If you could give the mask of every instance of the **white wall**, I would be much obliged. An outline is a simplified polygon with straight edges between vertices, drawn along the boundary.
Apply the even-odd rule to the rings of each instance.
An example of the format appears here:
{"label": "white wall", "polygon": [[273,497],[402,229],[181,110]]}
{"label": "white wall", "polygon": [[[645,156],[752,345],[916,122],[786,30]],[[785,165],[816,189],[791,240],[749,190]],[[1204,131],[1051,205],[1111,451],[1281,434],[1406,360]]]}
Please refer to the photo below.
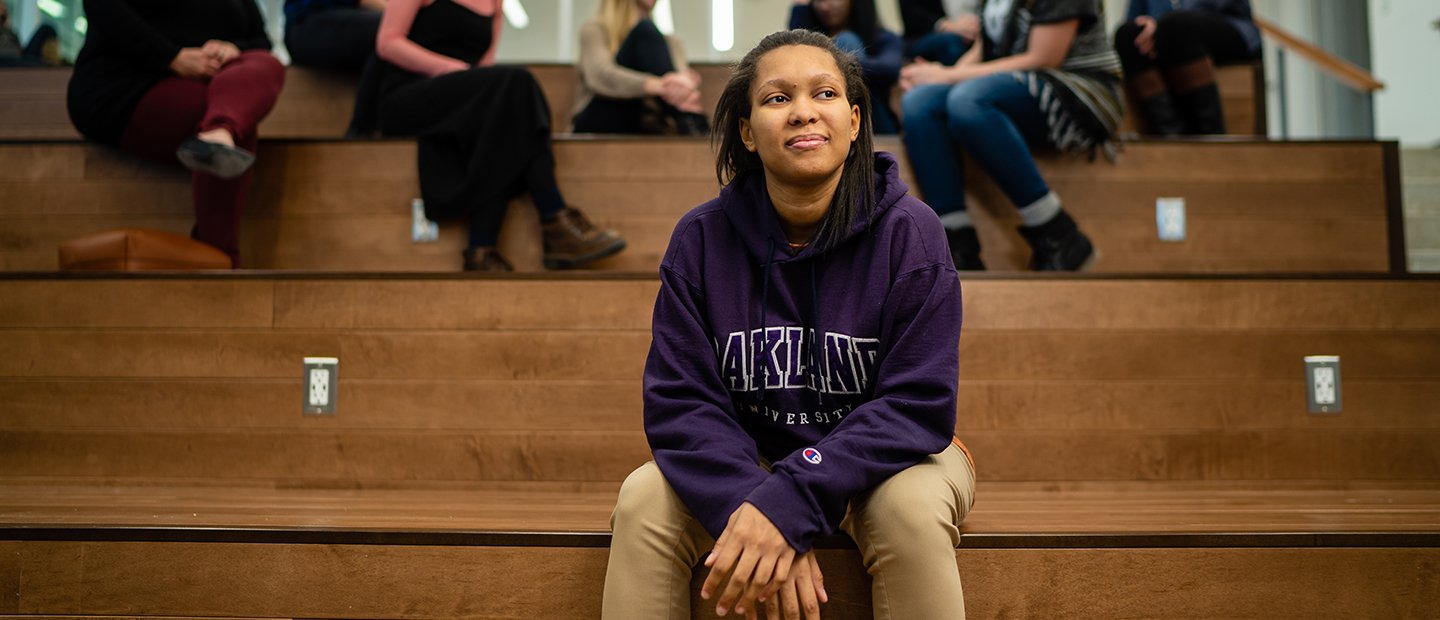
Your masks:
{"label": "white wall", "polygon": [[1387,85],[1375,98],[1377,137],[1397,138],[1406,146],[1425,147],[1440,146],[1440,30],[1435,26],[1440,17],[1440,3],[1435,0],[1370,0],[1369,12],[1371,31],[1372,72]]}
{"label": "white wall", "polygon": [[[1283,65],[1283,75],[1279,48],[1266,40],[1263,45],[1267,84],[1267,124],[1270,137],[1282,137],[1282,113],[1286,114],[1289,138],[1316,138],[1324,136],[1319,107],[1321,71],[1307,61],[1293,54],[1286,54]],[[1252,9],[1256,15],[1264,18],[1303,40],[1316,43],[1316,2],[1312,0],[1252,0]],[[1282,111],[1281,102],[1284,98],[1286,106]],[[1281,93],[1282,79],[1285,92]]]}

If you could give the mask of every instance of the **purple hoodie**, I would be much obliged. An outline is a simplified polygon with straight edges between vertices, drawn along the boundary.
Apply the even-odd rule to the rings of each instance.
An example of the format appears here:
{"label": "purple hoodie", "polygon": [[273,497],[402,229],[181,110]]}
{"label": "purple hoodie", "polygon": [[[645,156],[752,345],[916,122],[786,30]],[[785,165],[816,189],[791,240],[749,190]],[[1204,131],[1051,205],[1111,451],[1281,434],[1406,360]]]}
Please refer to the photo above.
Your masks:
{"label": "purple hoodie", "polygon": [[[862,216],[839,244],[824,253],[813,247],[791,251],[770,201],[762,173],[754,173],[723,188],[719,197],[689,212],[678,222],[660,268],[661,285],[653,317],[653,339],[644,374],[644,422],[654,459],[676,493],[712,536],[718,537],[741,502],[750,501],[774,523],[798,553],[809,550],[815,538],[835,532],[851,498],[948,446],[954,431],[962,292],[941,224],[932,209],[908,194],[892,155],[875,154],[877,204],[868,221]],[[773,473],[760,466],[761,459],[773,463]],[[819,333],[824,347],[811,348]]]}

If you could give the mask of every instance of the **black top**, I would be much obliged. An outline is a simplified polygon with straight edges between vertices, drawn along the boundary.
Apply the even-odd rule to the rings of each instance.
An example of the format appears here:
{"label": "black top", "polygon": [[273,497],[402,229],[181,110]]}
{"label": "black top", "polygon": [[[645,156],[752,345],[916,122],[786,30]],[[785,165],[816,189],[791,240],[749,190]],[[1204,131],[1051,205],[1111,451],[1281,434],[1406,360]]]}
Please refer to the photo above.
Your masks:
{"label": "black top", "polygon": [[68,109],[72,121],[80,132],[91,139],[110,144],[117,144],[137,104],[150,88],[172,73],[168,65],[183,47],[199,47],[211,39],[229,41],[242,50],[270,49],[271,43],[265,32],[263,20],[253,0],[84,0],[88,28],[86,41],[76,60],[68,91]]}
{"label": "black top", "polygon": [[[482,15],[451,0],[437,0],[432,4],[422,7],[416,14],[407,36],[410,41],[432,52],[460,60],[473,66],[482,58],[493,43],[493,16]],[[418,80],[424,77],[385,61],[386,76],[381,91],[387,92],[401,85]]]}

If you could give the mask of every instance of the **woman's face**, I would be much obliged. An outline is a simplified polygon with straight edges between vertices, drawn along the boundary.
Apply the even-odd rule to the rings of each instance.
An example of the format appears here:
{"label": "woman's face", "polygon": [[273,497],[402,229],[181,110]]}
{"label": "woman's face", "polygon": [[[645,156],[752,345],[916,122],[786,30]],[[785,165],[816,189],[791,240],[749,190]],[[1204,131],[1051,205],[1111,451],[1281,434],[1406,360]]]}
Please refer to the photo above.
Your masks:
{"label": "woman's face", "polygon": [[822,25],[829,31],[833,33],[847,28],[851,6],[851,0],[812,0],[812,6]]}
{"label": "woman's face", "polygon": [[830,53],[823,49],[807,45],[791,45],[775,49],[761,57],[749,92],[752,109],[749,118],[740,119],[740,137],[747,149],[759,155],[768,178],[798,187],[837,180],[861,125],[859,105],[850,105],[847,99],[843,74]]}

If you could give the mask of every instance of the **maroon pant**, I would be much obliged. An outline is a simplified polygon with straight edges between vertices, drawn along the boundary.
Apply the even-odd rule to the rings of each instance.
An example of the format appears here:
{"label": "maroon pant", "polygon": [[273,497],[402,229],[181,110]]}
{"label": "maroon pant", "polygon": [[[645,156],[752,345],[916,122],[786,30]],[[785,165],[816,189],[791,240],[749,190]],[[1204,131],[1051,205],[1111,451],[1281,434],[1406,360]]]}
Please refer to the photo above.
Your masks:
{"label": "maroon pant", "polygon": [[[255,152],[258,143],[257,126],[273,108],[284,80],[284,66],[266,50],[250,50],[227,64],[209,81],[187,79],[176,76],[166,78],[150,89],[137,105],[121,138],[120,146],[122,150],[159,163],[177,165],[176,150],[182,141],[201,132],[222,127],[229,130],[240,148]],[[238,229],[241,211],[254,169],[237,178],[228,180],[204,173],[192,173],[192,189],[196,222],[191,234],[193,238],[221,249],[231,257],[233,266],[239,267]]]}

